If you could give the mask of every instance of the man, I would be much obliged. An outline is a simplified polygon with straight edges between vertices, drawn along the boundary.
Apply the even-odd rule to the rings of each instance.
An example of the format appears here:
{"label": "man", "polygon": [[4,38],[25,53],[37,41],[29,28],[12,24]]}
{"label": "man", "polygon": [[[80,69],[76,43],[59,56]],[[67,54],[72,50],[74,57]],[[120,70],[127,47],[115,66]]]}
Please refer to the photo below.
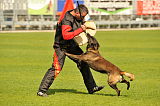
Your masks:
{"label": "man", "polygon": [[[88,13],[88,10],[86,6],[84,5],[79,5],[79,9],[78,7],[72,10],[66,12],[65,16],[64,17],[61,22],[58,23],[57,26],[56,30],[54,46],[53,46],[55,50],[53,58],[53,62],[52,66],[46,73],[40,85],[39,89],[37,93],[38,96],[47,96],[47,93],[46,93],[53,82],[62,69],[66,55],[65,56],[64,51],[72,54],[79,55],[83,53],[83,52],[76,42],[72,39],[76,36],[87,29],[86,28],[83,24],[82,26],[81,23],[84,18]],[[93,94],[95,92],[100,90],[104,88],[103,86],[98,87],[95,82],[90,71],[88,64],[82,61],[80,62],[74,59],[70,58],[72,60],[76,63],[83,77],[84,82],[89,94]],[[81,17],[80,15],[81,12]],[[80,9],[80,13],[79,11]]]}

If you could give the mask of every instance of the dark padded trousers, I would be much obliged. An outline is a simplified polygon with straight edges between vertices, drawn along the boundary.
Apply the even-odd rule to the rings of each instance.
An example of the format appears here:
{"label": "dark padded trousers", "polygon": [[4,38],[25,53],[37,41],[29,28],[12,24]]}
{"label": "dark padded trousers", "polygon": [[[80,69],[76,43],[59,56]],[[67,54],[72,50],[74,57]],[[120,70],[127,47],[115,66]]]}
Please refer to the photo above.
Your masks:
{"label": "dark padded trousers", "polygon": [[[78,55],[82,54],[83,52],[79,46],[77,46],[73,48],[68,48],[63,50],[63,51],[59,48],[55,48],[55,52],[53,58],[53,63],[51,68],[49,69],[48,70],[43,78],[39,88],[39,91],[44,92],[46,92],[49,88],[53,82],[54,80],[60,72],[61,71],[64,64],[65,59],[66,55],[64,54],[64,50],[69,53],[73,54]],[[91,72],[89,68],[88,64],[82,61],[78,61],[74,59],[70,58],[72,60],[77,64],[77,66],[81,73],[82,74],[85,85],[89,93],[90,92],[91,92],[96,85],[95,81],[94,80]]]}

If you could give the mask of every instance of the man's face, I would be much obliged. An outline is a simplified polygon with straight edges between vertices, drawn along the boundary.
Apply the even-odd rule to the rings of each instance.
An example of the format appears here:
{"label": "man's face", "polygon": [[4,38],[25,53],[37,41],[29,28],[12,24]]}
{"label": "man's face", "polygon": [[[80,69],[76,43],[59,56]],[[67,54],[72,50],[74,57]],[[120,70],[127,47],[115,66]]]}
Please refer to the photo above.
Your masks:
{"label": "man's face", "polygon": [[78,12],[77,11],[75,16],[77,20],[83,20],[84,18],[87,14],[88,13],[83,12],[85,13],[81,13],[81,17],[80,18],[80,13]]}

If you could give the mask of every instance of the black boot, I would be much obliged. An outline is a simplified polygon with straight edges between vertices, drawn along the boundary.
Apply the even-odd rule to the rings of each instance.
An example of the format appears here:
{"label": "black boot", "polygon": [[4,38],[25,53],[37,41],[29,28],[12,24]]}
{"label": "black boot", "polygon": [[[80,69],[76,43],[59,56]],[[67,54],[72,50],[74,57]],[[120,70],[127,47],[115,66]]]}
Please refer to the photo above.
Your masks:
{"label": "black boot", "polygon": [[37,96],[47,97],[49,96],[45,93],[41,92],[37,92]]}
{"label": "black boot", "polygon": [[98,86],[94,87],[92,91],[89,92],[89,94],[93,94],[93,93],[101,90],[105,87],[103,86]]}

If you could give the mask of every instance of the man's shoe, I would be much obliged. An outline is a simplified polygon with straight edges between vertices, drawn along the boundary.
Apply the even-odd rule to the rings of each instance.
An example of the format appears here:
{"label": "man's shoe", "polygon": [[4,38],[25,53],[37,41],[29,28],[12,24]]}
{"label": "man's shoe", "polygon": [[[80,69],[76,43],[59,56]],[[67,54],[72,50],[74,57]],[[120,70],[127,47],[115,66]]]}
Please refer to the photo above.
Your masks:
{"label": "man's shoe", "polygon": [[100,87],[97,86],[95,87],[94,87],[92,91],[89,92],[89,94],[93,94],[93,93],[101,90],[106,86],[98,86]]}
{"label": "man's shoe", "polygon": [[37,96],[47,97],[49,96],[45,93],[41,92],[37,92]]}

